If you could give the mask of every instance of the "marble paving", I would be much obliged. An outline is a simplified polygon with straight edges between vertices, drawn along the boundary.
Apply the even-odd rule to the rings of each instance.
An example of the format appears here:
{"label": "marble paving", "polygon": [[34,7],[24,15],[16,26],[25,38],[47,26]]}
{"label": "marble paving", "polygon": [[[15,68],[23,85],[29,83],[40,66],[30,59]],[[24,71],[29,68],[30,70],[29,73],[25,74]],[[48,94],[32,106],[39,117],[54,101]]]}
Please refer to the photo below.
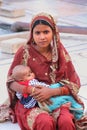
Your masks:
{"label": "marble paving", "polygon": [[[25,21],[30,21],[32,16],[37,13],[43,11],[43,9],[44,7],[45,11],[49,12],[54,15],[58,18],[58,24],[63,25],[73,25],[78,26],[87,27],[87,1],[85,0],[81,1],[81,0],[59,0],[47,0],[49,1],[41,0],[2,0],[5,2],[3,3],[8,3],[8,5],[10,5],[14,4],[14,6],[23,6],[26,10],[26,16],[13,19],[0,16],[0,21],[4,21],[8,22],[13,23],[16,21],[22,21],[27,22]],[[81,87],[78,95],[81,97],[84,102],[85,106],[85,111],[87,108],[87,68],[87,35],[65,34],[62,33],[60,36],[62,42],[69,52],[76,70],[80,78],[81,82]],[[8,95],[6,87],[6,83],[7,73],[14,56],[14,55],[5,54],[0,53],[0,74],[1,72],[0,81],[0,104],[1,104],[7,99]],[[6,122],[4,123],[0,123],[0,130],[20,130],[18,124],[13,124],[10,122]]]}

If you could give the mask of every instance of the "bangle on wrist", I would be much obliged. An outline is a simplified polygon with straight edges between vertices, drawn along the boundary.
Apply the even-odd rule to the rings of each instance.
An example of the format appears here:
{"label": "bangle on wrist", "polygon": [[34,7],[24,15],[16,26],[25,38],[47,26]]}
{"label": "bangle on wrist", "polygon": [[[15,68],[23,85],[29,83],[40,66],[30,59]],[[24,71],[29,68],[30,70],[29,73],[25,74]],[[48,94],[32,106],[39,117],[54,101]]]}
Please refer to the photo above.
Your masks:
{"label": "bangle on wrist", "polygon": [[69,93],[69,91],[67,87],[63,87],[59,88],[60,90],[60,95],[68,95]]}
{"label": "bangle on wrist", "polygon": [[35,87],[32,87],[31,92],[33,94],[35,90]]}

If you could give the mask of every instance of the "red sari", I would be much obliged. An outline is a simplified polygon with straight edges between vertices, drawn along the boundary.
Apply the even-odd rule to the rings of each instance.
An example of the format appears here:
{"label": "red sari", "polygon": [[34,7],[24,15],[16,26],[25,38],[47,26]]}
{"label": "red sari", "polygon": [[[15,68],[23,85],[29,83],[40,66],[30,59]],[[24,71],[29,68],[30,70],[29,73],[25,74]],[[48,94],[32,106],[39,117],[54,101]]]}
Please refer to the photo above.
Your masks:
{"label": "red sari", "polygon": [[[69,88],[72,93],[74,92],[74,94],[73,94],[80,104],[81,102],[77,97],[76,95],[78,90],[80,86],[80,83],[79,78],[75,71],[74,66],[73,66],[69,56],[62,45],[59,47],[64,51],[59,51],[59,59],[60,59],[58,63],[59,67],[57,71],[56,69],[56,82],[58,82],[60,81],[66,84],[66,85],[64,86],[69,87]],[[36,51],[32,46],[33,45],[29,45],[28,49],[29,53],[29,57],[28,60],[27,65],[29,65],[34,73],[36,74],[36,78],[40,81],[46,82],[46,83],[50,84],[52,83],[49,77],[50,68],[49,67],[51,63],[51,61],[47,61],[47,59],[43,56],[39,54],[40,53]],[[32,110],[25,109],[23,106],[24,105],[21,105],[19,101],[16,103],[15,110],[15,111],[17,119],[18,122],[21,127],[22,130],[30,130],[26,120],[27,120],[27,116],[28,116],[30,112],[30,114],[32,121],[36,119],[37,118],[37,114],[35,112],[34,113],[35,109],[33,110],[34,114],[32,119]],[[22,46],[18,51],[15,56],[12,64],[9,70],[8,76],[9,75],[11,75],[12,71],[12,70],[14,67],[15,66],[22,63],[23,55],[24,48]],[[48,115],[49,114],[43,111],[41,111],[41,116],[40,120],[42,118],[42,114],[43,115],[44,119],[48,117],[49,116],[49,118],[53,118],[52,117]],[[69,110],[64,110],[61,112],[62,113],[63,111],[67,111],[64,113],[68,116],[68,114],[70,114],[72,118],[71,119],[74,117],[68,112],[66,112]],[[73,85],[78,88],[76,88],[72,90],[72,86],[70,89],[70,84],[74,84]],[[61,123],[61,120],[58,120],[59,124]],[[44,114],[43,114],[44,112],[47,117],[44,117]],[[54,121],[51,122],[55,122],[53,119],[50,119]],[[25,126],[24,124],[23,122],[25,122]],[[33,127],[35,126],[33,123]],[[59,117],[63,118],[61,116]],[[39,118],[40,114],[38,117]],[[26,126],[25,128],[23,127]],[[54,128],[52,129],[53,130],[54,130]],[[38,109],[37,107],[36,109]],[[20,110],[21,108],[21,112]],[[61,115],[63,114],[59,114]],[[54,124],[56,123],[52,123]],[[55,125],[53,126],[55,127]],[[38,129],[40,130],[40,128]],[[51,130],[50,128],[49,130]],[[39,122],[39,119],[38,120]]]}

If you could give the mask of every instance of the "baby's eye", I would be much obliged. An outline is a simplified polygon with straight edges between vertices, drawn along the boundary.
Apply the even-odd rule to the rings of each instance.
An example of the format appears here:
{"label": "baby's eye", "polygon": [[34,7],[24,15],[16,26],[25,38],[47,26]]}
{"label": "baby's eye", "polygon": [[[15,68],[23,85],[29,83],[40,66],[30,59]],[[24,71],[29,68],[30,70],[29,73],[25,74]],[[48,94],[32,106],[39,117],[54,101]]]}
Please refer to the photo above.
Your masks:
{"label": "baby's eye", "polygon": [[30,76],[30,74],[26,75],[29,76]]}
{"label": "baby's eye", "polygon": [[25,81],[22,79],[20,79],[20,81]]}

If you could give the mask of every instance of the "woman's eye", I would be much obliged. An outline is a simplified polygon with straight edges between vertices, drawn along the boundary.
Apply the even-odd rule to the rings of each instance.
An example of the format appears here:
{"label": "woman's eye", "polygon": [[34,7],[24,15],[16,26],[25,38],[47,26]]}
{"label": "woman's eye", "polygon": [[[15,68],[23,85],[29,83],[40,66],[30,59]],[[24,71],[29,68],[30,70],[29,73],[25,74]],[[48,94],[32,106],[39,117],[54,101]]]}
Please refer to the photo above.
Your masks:
{"label": "woman's eye", "polygon": [[37,35],[39,35],[41,33],[38,31],[34,33]]}
{"label": "woman's eye", "polygon": [[48,34],[50,32],[47,30],[43,32],[45,33],[43,34]]}

